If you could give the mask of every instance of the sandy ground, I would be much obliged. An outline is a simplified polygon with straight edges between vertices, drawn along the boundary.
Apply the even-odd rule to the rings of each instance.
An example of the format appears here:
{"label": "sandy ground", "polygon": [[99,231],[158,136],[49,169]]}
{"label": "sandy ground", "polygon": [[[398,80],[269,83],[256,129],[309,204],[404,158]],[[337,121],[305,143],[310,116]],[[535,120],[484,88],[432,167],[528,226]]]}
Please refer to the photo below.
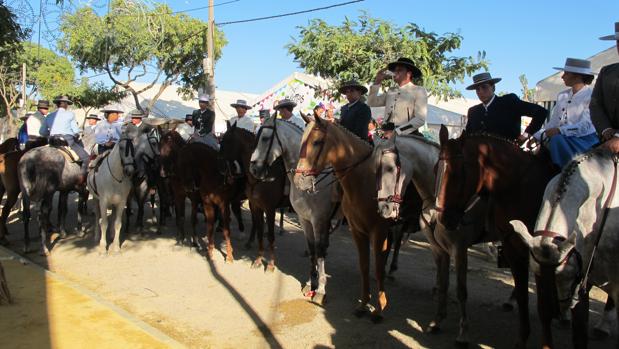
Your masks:
{"label": "sandy ground", "polygon": [[[453,348],[458,328],[458,315],[452,271],[448,316],[439,334],[427,334],[422,331],[432,318],[436,307],[431,292],[434,282],[435,268],[424,238],[418,235],[402,248],[400,267],[395,279],[387,282],[388,307],[383,323],[374,324],[367,318],[356,318],[352,313],[359,295],[360,285],[356,250],[346,226],[332,234],[326,270],[330,276],[327,288],[327,302],[323,308],[303,298],[300,291],[309,271],[309,260],[303,256],[305,241],[293,215],[287,215],[285,234],[276,236],[277,254],[277,270],[273,273],[250,268],[251,260],[257,255],[255,249],[246,250],[242,247],[248,233],[241,233],[233,222],[233,243],[236,261],[232,264],[224,263],[222,252],[216,252],[213,263],[190,248],[175,246],[173,221],[169,221],[161,236],[149,231],[144,236],[129,234],[120,254],[99,257],[92,241],[92,223],[89,223],[89,233],[83,240],[73,235],[54,244],[51,256],[46,258],[29,253],[29,258],[115,304],[190,348],[251,348],[274,347],[297,348],[349,347],[394,348]],[[469,262],[468,291],[471,347],[509,348],[514,345],[518,328],[516,312],[503,312],[500,305],[510,295],[512,280],[507,270],[498,269],[479,252],[471,250]],[[540,326],[536,313],[536,301],[531,283],[529,305],[532,323],[531,348],[539,347]],[[12,250],[20,251],[22,246],[22,223],[14,211],[9,227]],[[594,288],[590,321],[596,322],[606,297]],[[556,326],[554,333],[557,348],[569,348],[570,330]],[[609,348],[615,338],[590,343],[591,348]],[[245,223],[249,227],[249,213],[244,211]],[[217,234],[217,243],[223,238]]]}

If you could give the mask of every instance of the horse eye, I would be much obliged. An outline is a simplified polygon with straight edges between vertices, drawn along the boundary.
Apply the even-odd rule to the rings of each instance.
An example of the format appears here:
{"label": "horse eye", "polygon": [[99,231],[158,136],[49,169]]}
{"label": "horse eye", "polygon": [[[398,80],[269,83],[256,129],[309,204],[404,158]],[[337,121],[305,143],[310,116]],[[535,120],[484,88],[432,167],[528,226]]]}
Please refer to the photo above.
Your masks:
{"label": "horse eye", "polygon": [[389,166],[388,168],[387,166],[387,172],[391,172],[389,173],[393,172],[393,167]]}
{"label": "horse eye", "polygon": [[321,140],[316,140],[318,141],[314,141],[313,144],[314,146],[318,146],[323,144],[324,142]]}

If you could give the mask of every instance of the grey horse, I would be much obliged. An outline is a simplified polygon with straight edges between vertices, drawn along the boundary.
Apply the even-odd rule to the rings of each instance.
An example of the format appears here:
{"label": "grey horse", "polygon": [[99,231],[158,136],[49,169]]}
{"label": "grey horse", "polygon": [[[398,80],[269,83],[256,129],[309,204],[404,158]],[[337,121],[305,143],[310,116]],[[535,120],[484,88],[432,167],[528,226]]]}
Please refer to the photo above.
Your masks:
{"label": "grey horse", "polygon": [[[310,278],[303,288],[304,295],[311,297],[314,302],[322,304],[325,298],[327,275],[325,269],[325,260],[329,243],[329,232],[331,225],[331,219],[337,206],[332,193],[335,182],[335,177],[328,173],[321,176],[320,184],[316,188],[317,192],[313,194],[300,190],[292,184],[290,190],[290,201],[292,206],[297,213],[305,235],[310,253],[311,263]],[[293,183],[293,172],[298,162],[303,132],[298,126],[286,121],[269,118],[259,131],[257,145],[250,162],[250,171],[256,178],[263,179],[268,178],[268,169],[278,157],[282,156],[291,183]]]}

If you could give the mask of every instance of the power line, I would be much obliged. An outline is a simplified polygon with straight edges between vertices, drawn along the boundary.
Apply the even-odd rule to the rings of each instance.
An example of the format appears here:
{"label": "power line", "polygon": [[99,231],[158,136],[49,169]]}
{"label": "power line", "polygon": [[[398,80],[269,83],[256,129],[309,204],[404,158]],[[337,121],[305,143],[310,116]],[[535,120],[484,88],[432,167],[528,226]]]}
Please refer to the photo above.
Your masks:
{"label": "power line", "polygon": [[252,22],[264,20],[284,17],[301,14],[324,10],[356,3],[366,1],[364,0],[354,0],[349,2],[340,3],[328,6],[316,8],[300,11],[269,16],[241,20],[216,23],[217,26],[221,26],[233,24]]}
{"label": "power line", "polygon": [[[177,11],[170,13],[172,14],[176,14],[180,13],[196,11],[210,8],[210,6],[204,6],[202,7],[195,8],[184,10]],[[217,7],[223,5],[234,3],[241,1],[242,0],[234,0],[225,2],[222,3],[214,4],[213,7]]]}

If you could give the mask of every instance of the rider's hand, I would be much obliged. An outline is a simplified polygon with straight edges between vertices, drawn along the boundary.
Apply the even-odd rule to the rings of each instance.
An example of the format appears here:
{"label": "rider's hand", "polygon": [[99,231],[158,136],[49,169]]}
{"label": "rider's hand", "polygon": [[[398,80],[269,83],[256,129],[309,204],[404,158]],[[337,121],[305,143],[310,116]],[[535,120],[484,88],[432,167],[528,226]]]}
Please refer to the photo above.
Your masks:
{"label": "rider's hand", "polygon": [[560,134],[560,129],[558,128],[552,128],[545,131],[544,130],[545,135],[549,138],[551,138],[556,135]]}
{"label": "rider's hand", "polygon": [[382,68],[384,69],[379,70],[376,75],[375,77],[374,84],[377,85],[381,84],[381,83],[385,78],[384,72],[388,69],[386,68]]}
{"label": "rider's hand", "polygon": [[608,140],[601,145],[601,147],[608,149],[612,152],[616,154],[619,153],[619,137],[612,137],[612,138]]}
{"label": "rider's hand", "polygon": [[607,141],[613,138],[615,133],[619,131],[618,130],[610,128],[608,128],[602,132],[602,141]]}

